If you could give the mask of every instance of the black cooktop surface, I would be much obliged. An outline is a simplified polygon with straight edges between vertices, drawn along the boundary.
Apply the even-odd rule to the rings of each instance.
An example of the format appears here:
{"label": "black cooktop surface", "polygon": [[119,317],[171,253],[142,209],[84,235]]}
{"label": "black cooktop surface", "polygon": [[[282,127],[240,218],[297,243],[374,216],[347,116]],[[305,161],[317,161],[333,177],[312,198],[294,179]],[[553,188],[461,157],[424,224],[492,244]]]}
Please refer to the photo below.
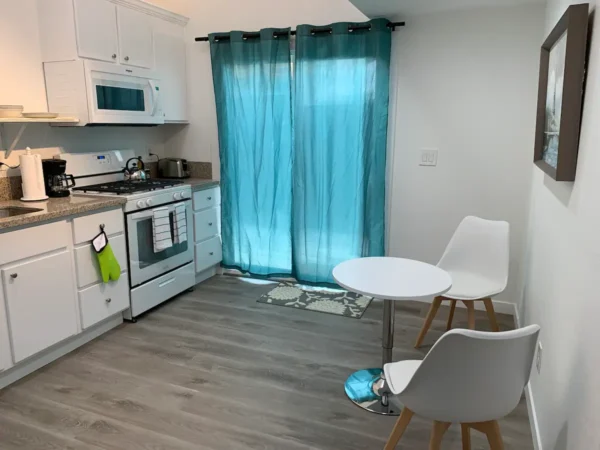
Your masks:
{"label": "black cooktop surface", "polygon": [[148,191],[158,190],[168,188],[174,186],[183,184],[183,181],[171,180],[146,180],[142,181],[120,181],[72,188],[74,191],[104,193],[110,193],[120,195],[124,195]]}

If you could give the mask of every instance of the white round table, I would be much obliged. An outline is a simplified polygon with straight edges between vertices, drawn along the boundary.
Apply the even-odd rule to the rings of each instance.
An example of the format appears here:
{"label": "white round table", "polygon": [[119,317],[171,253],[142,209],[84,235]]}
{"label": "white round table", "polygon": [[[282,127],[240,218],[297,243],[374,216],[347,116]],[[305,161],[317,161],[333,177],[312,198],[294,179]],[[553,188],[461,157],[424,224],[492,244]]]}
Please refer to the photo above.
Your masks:
{"label": "white round table", "polygon": [[345,261],[334,268],[333,277],[340,286],[352,292],[379,299],[384,300],[382,346],[383,352],[381,368],[361,370],[351,375],[346,382],[346,393],[353,402],[362,408],[375,413],[387,415],[398,415],[402,407],[386,386],[382,366],[392,361],[395,301],[412,300],[434,297],[445,293],[452,287],[451,276],[445,271],[433,265],[409,259],[386,257],[369,257]]}

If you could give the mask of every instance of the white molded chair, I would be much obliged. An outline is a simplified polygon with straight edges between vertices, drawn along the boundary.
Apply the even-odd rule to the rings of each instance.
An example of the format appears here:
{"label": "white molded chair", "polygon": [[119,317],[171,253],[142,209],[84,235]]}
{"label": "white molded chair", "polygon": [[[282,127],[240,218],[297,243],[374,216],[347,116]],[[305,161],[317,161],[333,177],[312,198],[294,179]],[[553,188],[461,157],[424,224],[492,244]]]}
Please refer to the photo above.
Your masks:
{"label": "white molded chair", "polygon": [[444,300],[451,300],[451,308],[446,330],[451,329],[457,301],[462,301],[467,308],[468,316],[468,328],[475,329],[475,301],[483,301],[490,321],[493,331],[499,331],[496,316],[491,298],[500,293],[506,288],[508,280],[509,260],[509,224],[504,221],[493,221],[467,215],[460,223],[437,266],[445,270],[450,274],[453,283],[450,291],[434,299],[414,347],[420,347],[432,323],[439,308]]}
{"label": "white molded chair", "polygon": [[390,390],[397,395],[404,408],[384,449],[391,450],[395,448],[414,414],[434,420],[429,450],[439,450],[444,433],[452,423],[460,423],[462,428],[463,450],[470,450],[470,428],[486,433],[492,450],[503,450],[503,445],[497,421],[510,413],[519,403],[523,390],[529,379],[540,328],[537,324],[516,330],[498,333],[456,329],[445,333],[429,352],[423,361],[409,360],[386,364],[383,369]]}

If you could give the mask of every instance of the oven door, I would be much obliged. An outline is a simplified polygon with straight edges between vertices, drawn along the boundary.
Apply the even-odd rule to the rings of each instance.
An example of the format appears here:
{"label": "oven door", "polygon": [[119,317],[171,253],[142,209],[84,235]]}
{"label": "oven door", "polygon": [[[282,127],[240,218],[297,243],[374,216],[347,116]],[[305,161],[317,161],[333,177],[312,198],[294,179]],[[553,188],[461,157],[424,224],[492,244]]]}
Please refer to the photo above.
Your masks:
{"label": "oven door", "polygon": [[90,120],[91,124],[159,124],[164,123],[164,116],[162,108],[160,84],[152,71],[141,69],[130,69],[103,63],[91,62],[86,62],[86,69]]}
{"label": "oven door", "polygon": [[[145,282],[193,261],[193,222],[191,200],[185,201],[186,207],[187,233],[188,239],[185,243],[175,244],[170,248],[154,253],[152,222],[153,213],[152,209],[127,214],[127,242],[129,253],[129,264],[131,287],[139,286]],[[169,207],[172,237],[173,235],[173,214],[177,203],[164,206]]]}

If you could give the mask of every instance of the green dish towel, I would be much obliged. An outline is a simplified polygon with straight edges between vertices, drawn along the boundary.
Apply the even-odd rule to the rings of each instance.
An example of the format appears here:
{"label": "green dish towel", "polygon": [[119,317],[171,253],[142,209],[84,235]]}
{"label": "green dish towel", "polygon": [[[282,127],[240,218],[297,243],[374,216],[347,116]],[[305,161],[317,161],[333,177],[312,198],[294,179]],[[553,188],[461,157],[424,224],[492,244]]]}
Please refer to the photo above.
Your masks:
{"label": "green dish towel", "polygon": [[92,243],[96,253],[100,269],[103,282],[107,283],[110,281],[117,281],[120,277],[121,273],[121,269],[109,243],[106,235],[103,230],[99,235],[95,237]]}

